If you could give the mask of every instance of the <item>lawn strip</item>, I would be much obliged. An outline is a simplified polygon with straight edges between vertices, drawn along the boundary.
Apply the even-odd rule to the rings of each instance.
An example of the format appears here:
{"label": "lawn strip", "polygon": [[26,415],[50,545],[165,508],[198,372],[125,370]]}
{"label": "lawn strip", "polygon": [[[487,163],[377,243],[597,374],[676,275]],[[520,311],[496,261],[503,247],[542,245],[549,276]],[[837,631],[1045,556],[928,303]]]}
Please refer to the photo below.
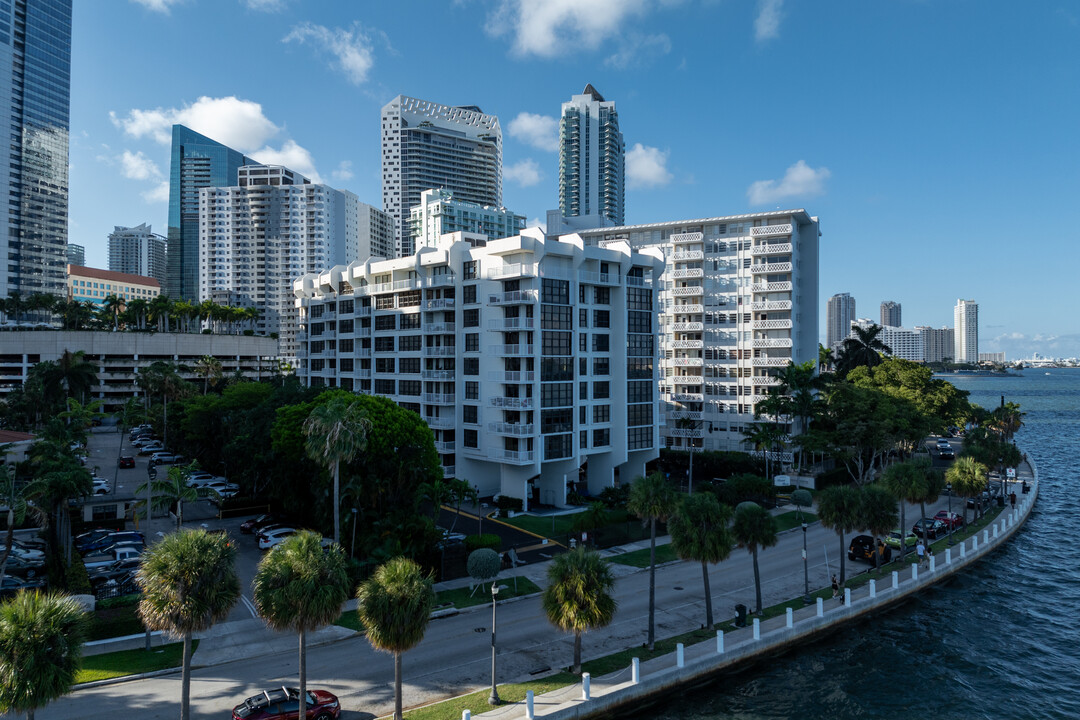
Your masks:
{"label": "lawn strip", "polygon": [[[463,710],[471,710],[473,714],[479,714],[490,709],[487,702],[491,690],[485,689],[473,693],[404,712],[404,717],[410,720],[460,720]],[[525,699],[526,691],[532,690],[536,696],[580,682],[578,676],[564,671],[546,678],[522,683],[502,684],[498,685],[498,693],[504,705],[520,702]]]}
{"label": "lawn strip", "polygon": [[[607,558],[610,562],[618,564],[627,565],[639,568],[647,568],[650,564],[650,548],[643,549],[634,551]],[[674,548],[670,544],[656,545],[656,563],[659,564],[679,559],[675,552]]]}
{"label": "lawn strip", "polygon": [[[127,650],[84,657],[82,661],[82,666],[76,677],[76,684],[111,679],[167,669],[180,667],[182,659],[183,643],[170,643],[150,650],[140,649]],[[199,640],[193,640],[193,652],[197,647]]]}

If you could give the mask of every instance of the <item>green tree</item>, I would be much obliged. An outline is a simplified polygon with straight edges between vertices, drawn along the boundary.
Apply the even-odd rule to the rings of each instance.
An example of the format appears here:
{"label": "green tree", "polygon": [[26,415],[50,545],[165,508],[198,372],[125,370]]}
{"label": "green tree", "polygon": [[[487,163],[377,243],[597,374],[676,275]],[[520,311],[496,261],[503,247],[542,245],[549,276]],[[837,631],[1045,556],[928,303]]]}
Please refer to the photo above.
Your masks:
{"label": "green tree", "polygon": [[43,439],[34,444],[29,458],[35,475],[25,490],[25,497],[40,506],[49,508],[53,519],[51,537],[54,551],[63,553],[65,560],[71,562],[69,500],[88,495],[92,489],[90,474],[72,455],[66,439]]}
{"label": "green tree", "polygon": [[738,505],[734,513],[734,521],[732,527],[732,534],[736,542],[744,546],[752,556],[756,596],[756,612],[760,613],[762,609],[762,598],[758,558],[759,550],[774,546],[778,540],[778,534],[776,520],[767,510],[753,502],[743,502]]}
{"label": "green tree", "polygon": [[209,384],[217,385],[222,376],[222,365],[221,361],[210,355],[204,355],[194,363],[194,367],[198,375],[202,377],[204,382],[203,395],[207,394]]}
{"label": "green tree", "polygon": [[832,368],[834,359],[834,352],[832,348],[827,348],[819,343],[818,352],[818,362],[819,372],[823,373],[828,371]]}
{"label": "green tree", "polygon": [[357,613],[373,648],[393,654],[395,678],[395,720],[402,720],[402,655],[423,640],[434,599],[433,582],[414,561],[399,556],[380,566],[370,579],[361,584],[357,593]]}
{"label": "green tree", "polygon": [[344,553],[338,544],[324,552],[319,533],[305,531],[288,538],[265,556],[259,564],[253,583],[254,604],[260,616],[276,631],[297,631],[299,638],[299,691],[300,703],[297,718],[306,718],[307,685],[306,652],[307,633],[334,622],[341,615],[341,609],[349,594],[349,581]]}
{"label": "green tree", "polygon": [[859,526],[860,516],[860,493],[855,487],[838,485],[825,488],[818,496],[818,507],[819,519],[823,527],[833,530],[838,534],[840,543],[840,585],[844,584],[846,577],[846,562],[847,548],[845,535],[853,531]]}
{"label": "green tree", "polygon": [[54,593],[24,592],[0,604],[0,712],[25,712],[28,720],[33,720],[37,709],[66,694],[73,685],[81,663],[81,649],[87,630],[86,613],[73,598]]}
{"label": "green tree", "polygon": [[712,630],[714,625],[708,565],[718,563],[728,558],[732,548],[733,538],[729,530],[731,511],[729,507],[720,504],[712,493],[699,493],[684,498],[677,511],[672,517],[668,527],[673,547],[681,559],[701,562],[706,608],[706,628]]}
{"label": "green tree", "polygon": [[315,407],[304,422],[303,429],[307,439],[306,448],[309,456],[330,469],[333,479],[333,515],[334,541],[340,543],[340,464],[349,462],[366,448],[366,436],[371,427],[371,423],[359,402],[335,395],[328,403]]}
{"label": "green tree", "polygon": [[930,457],[922,456],[915,458],[911,461],[917,472],[921,472],[924,479],[919,486],[920,492],[916,500],[920,505],[921,517],[926,518],[926,504],[936,502],[944,488],[944,482],[942,474],[934,469]]}
{"label": "green tree", "polygon": [[93,386],[97,384],[97,368],[85,358],[85,351],[80,350],[73,353],[65,349],[61,356],[54,364],[52,369],[46,376],[45,380],[47,388],[55,390],[64,398],[73,398],[84,403]]}
{"label": "green tree", "polygon": [[[14,464],[6,464],[0,467],[0,501],[6,505],[7,528],[4,541],[3,550],[0,554],[0,583],[4,578],[7,564],[13,545],[15,528],[23,523],[28,516],[34,518],[39,524],[43,524],[47,519],[44,513],[32,503],[28,502],[25,496],[24,489],[16,480],[16,469]],[[9,446],[0,444],[0,452],[6,453]]]}
{"label": "green tree", "polygon": [[102,313],[112,319],[114,331],[119,329],[119,317],[124,305],[124,300],[115,294],[110,294],[104,298],[101,304],[101,309]]}
{"label": "green tree", "polygon": [[649,525],[650,533],[649,611],[648,616],[648,649],[653,651],[655,644],[655,546],[657,521],[665,520],[675,509],[677,501],[676,494],[667,479],[660,472],[655,472],[645,477],[638,477],[631,486],[626,509]]}
{"label": "green tree", "polygon": [[906,513],[907,503],[916,504],[926,493],[926,475],[923,470],[910,461],[890,465],[885,471],[881,481],[882,487],[886,489],[899,506],[899,516],[901,541],[900,545],[901,561],[905,558],[907,550],[907,543],[903,541],[907,528]]}
{"label": "green tree", "polygon": [[583,547],[556,556],[548,569],[548,586],[542,595],[542,606],[550,622],[557,628],[574,634],[574,654],[572,672],[581,673],[581,635],[590,630],[605,627],[611,623],[618,605],[612,594],[615,580],[608,563],[596,553]]}
{"label": "green tree", "polygon": [[149,629],[163,631],[181,639],[183,643],[181,698],[181,720],[190,720],[190,694],[192,639],[194,632],[204,631],[225,618],[240,597],[240,585],[235,567],[236,547],[226,536],[210,534],[202,530],[186,530],[167,535],[144,552],[136,579],[143,592],[138,609],[139,615]]}
{"label": "green tree", "polygon": [[[780,441],[786,434],[782,426],[775,422],[756,422],[745,427],[742,433],[747,442],[753,445],[754,449],[760,451],[765,466],[766,476],[771,478],[770,461],[770,455]],[[769,412],[762,407],[760,411]],[[756,413],[760,410],[755,406]]]}
{"label": "green tree", "polygon": [[[962,497],[974,499],[978,498],[985,489],[988,470],[985,466],[969,456],[961,456],[946,470],[945,478],[952,486],[952,491]],[[964,523],[967,523],[966,503],[963,510]]]}
{"label": "green tree", "polygon": [[881,544],[881,540],[896,524],[898,517],[896,502],[890,491],[876,483],[861,489],[860,494],[859,523],[859,530],[868,530],[875,540],[875,567],[880,570],[881,562],[881,555],[876,549]]}
{"label": "green tree", "polygon": [[106,415],[101,410],[103,400],[93,400],[84,404],[73,398],[69,397],[66,403],[67,409],[56,416],[66,420],[71,428],[73,437],[81,442],[85,442],[87,433],[93,425],[94,420],[99,420]]}
{"label": "green tree", "polygon": [[856,324],[852,326],[852,335],[843,340],[836,363],[837,374],[842,378],[855,368],[860,366],[873,367],[883,362],[881,354],[891,354],[892,350],[878,337],[883,328],[875,323],[866,329]]}
{"label": "green tree", "polygon": [[[176,530],[181,530],[183,519],[183,503],[188,502],[193,502],[199,498],[196,488],[188,486],[186,482],[186,472],[197,468],[197,464],[193,463],[187,469],[174,465],[169,468],[165,479],[159,480],[152,480],[139,486],[135,491],[135,498],[145,498],[148,490],[153,500],[153,505],[159,508],[176,506]],[[146,501],[142,499],[141,503],[144,507]],[[148,512],[146,518],[151,516]]]}

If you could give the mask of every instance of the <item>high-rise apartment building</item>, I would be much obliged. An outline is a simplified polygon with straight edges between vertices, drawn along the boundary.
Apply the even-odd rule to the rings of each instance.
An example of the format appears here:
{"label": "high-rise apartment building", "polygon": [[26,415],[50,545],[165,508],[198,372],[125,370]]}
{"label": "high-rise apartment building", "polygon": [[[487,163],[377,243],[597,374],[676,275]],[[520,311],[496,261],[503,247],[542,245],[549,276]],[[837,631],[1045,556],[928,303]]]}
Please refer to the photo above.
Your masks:
{"label": "high-rise apartment building", "polygon": [[894,301],[882,301],[880,308],[880,325],[883,327],[901,327],[902,323],[901,304]]}
{"label": "high-rise apartment building", "polygon": [[[394,243],[394,228],[393,221],[389,214],[357,199],[355,203],[346,203],[347,241],[356,245],[347,249],[346,257],[363,261],[369,258],[393,258],[395,254]],[[356,212],[355,221],[351,216],[354,207]],[[349,196],[354,196],[346,191],[340,191]]]}
{"label": "high-rise apartment building", "polygon": [[39,292],[63,297],[66,291],[71,44],[72,0],[5,0],[0,3],[0,125],[8,139],[0,145],[0,191],[6,199],[0,229],[0,247],[6,271],[0,273],[0,298],[19,291],[24,297]]}
{"label": "high-rise apartment building", "polygon": [[831,297],[827,302],[826,325],[826,347],[836,350],[843,341],[850,333],[851,325],[856,319],[856,303],[854,298],[847,293],[839,293]]}
{"label": "high-rise apartment building", "polygon": [[939,363],[953,360],[955,351],[954,342],[954,329],[949,327],[935,328],[927,326],[918,326],[914,329],[919,331],[922,336],[924,355],[924,361],[930,363]]}
{"label": "high-rise apartment building", "polygon": [[517,235],[525,226],[525,217],[504,208],[494,208],[456,200],[451,192],[446,190],[426,190],[421,195],[421,202],[410,210],[409,230],[412,248],[435,247],[442,236],[460,231],[496,239]]}
{"label": "high-rise apartment building", "polygon": [[960,363],[978,363],[978,306],[974,300],[967,300],[959,299],[954,309],[954,361]]}
{"label": "high-rise apartment building", "polygon": [[311,182],[306,178],[281,166],[242,166],[238,171],[238,186],[202,188],[199,192],[199,299],[257,309],[261,312],[255,327],[262,333],[278,333],[282,357],[296,357],[296,314],[292,282],[303,274],[357,259],[348,253],[360,245],[355,236],[359,202],[354,194]]}
{"label": "high-rise apartment building", "polygon": [[414,253],[409,230],[410,209],[421,203],[421,192],[430,189],[446,189],[458,200],[493,207],[502,207],[502,134],[497,116],[484,114],[477,106],[449,106],[399,95],[381,109],[383,210],[392,216],[395,226],[395,251],[400,258]]}
{"label": "high-rise apartment building", "polygon": [[294,283],[302,328],[298,376],[310,386],[335,386],[385,396],[422,415],[433,430],[446,477],[467,478],[485,496],[497,493],[551,505],[566,506],[568,489],[595,494],[617,482],[627,483],[643,472],[646,462],[658,456],[656,349],[656,281],[664,265],[658,250],[632,251],[625,241],[589,248],[575,235],[546,240],[539,229],[526,229],[518,236],[473,244],[458,233],[407,258],[353,264],[302,277]]}
{"label": "high-rise apartment building", "polygon": [[659,380],[662,405],[661,435],[665,445],[676,449],[747,450],[743,431],[755,423],[754,409],[788,363],[818,362],[817,303],[820,222],[801,209],[584,230],[578,233],[587,245],[609,247],[627,243],[633,251],[661,251],[666,261],[659,285]]}
{"label": "high-rise apartment building", "polygon": [[210,187],[237,186],[237,173],[241,166],[258,164],[241,153],[181,125],[172,125],[169,208],[167,239],[168,248],[167,261],[166,293],[173,299],[196,300],[200,292],[199,279],[200,189]]}
{"label": "high-rise apartment building", "polygon": [[[917,328],[912,329],[889,325],[880,325],[881,329],[876,338],[884,343],[890,350],[887,356],[920,363],[925,360],[924,335],[921,329]],[[855,324],[865,330],[875,325],[874,321],[868,318],[859,318]],[[853,331],[849,336],[854,335]]]}
{"label": "high-rise apartment building", "polygon": [[157,280],[164,287],[167,273],[167,245],[166,238],[159,234],[153,233],[150,224],[144,223],[133,227],[115,226],[113,232],[108,237],[108,264],[111,271],[151,277]]}
{"label": "high-rise apartment building", "polygon": [[[622,225],[624,218],[625,171],[624,160],[625,147],[614,102],[605,100],[589,83],[581,94],[572,96],[571,101],[562,104],[560,127],[559,191],[561,216],[569,218],[599,216],[612,225]],[[602,226],[604,220],[594,223]]]}
{"label": "high-rise apartment building", "polygon": [[85,247],[81,245],[77,244],[68,243],[66,251],[67,263],[71,265],[85,266]]}

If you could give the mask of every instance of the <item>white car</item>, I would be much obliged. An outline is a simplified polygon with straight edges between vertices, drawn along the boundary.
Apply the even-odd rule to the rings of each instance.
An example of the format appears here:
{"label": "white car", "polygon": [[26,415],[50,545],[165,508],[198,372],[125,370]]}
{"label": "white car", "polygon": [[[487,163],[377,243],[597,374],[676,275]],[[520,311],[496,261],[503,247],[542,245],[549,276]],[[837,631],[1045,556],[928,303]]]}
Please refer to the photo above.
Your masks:
{"label": "white car", "polygon": [[290,527],[279,527],[259,534],[258,538],[259,550],[267,550],[271,549],[293,535],[300,531]]}
{"label": "white car", "polygon": [[92,485],[92,493],[96,495],[108,494],[111,490],[111,483],[108,479],[94,477]]}
{"label": "white car", "polygon": [[213,491],[223,498],[229,498],[235,496],[239,491],[239,486],[233,483],[229,483],[221,480],[216,480],[202,486]]}
{"label": "white car", "polygon": [[23,560],[31,562],[44,561],[45,553],[41,550],[29,549],[13,545],[11,549],[11,554]]}
{"label": "white car", "polygon": [[185,482],[188,487],[199,487],[221,479],[205,471],[197,471],[187,474]]}
{"label": "white car", "polygon": [[161,441],[159,439],[153,438],[147,436],[143,436],[136,439],[131,442],[132,445],[136,447],[143,447],[147,445],[157,444],[161,444]]}

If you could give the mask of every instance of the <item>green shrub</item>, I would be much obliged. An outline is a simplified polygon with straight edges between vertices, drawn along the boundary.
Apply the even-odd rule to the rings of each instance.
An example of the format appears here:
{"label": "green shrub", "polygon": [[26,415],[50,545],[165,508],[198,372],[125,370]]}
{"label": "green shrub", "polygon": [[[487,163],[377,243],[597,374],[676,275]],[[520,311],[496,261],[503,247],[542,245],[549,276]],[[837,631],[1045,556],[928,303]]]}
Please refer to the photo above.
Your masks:
{"label": "green shrub", "polygon": [[580,506],[589,504],[589,501],[581,494],[575,491],[570,491],[567,495],[567,504],[575,506]]}
{"label": "green shrub", "polygon": [[244,330],[243,331],[243,335],[249,337],[254,336],[255,332],[251,329],[246,329]]}
{"label": "green shrub", "polygon": [[600,500],[607,507],[612,509],[625,507],[629,497],[630,486],[627,483],[617,488],[613,487],[605,488],[599,495]]}
{"label": "green shrub", "polygon": [[488,548],[497,551],[501,550],[501,538],[497,535],[488,533],[479,535],[468,535],[465,539],[466,552],[471,553],[477,549]]}
{"label": "green shrub", "polygon": [[71,563],[68,567],[65,579],[66,581],[66,588],[69,593],[77,595],[92,595],[93,593],[87,572],[82,558],[76,554],[73,554]]}
{"label": "green shrub", "polygon": [[115,608],[125,607],[135,605],[139,602],[141,596],[137,593],[99,600],[96,604],[96,608],[100,610],[105,610]]}
{"label": "green shrub", "polygon": [[504,495],[500,495],[496,502],[496,506],[502,511],[504,511],[499,514],[505,516],[505,511],[521,512],[523,508],[523,503],[522,499]]}

